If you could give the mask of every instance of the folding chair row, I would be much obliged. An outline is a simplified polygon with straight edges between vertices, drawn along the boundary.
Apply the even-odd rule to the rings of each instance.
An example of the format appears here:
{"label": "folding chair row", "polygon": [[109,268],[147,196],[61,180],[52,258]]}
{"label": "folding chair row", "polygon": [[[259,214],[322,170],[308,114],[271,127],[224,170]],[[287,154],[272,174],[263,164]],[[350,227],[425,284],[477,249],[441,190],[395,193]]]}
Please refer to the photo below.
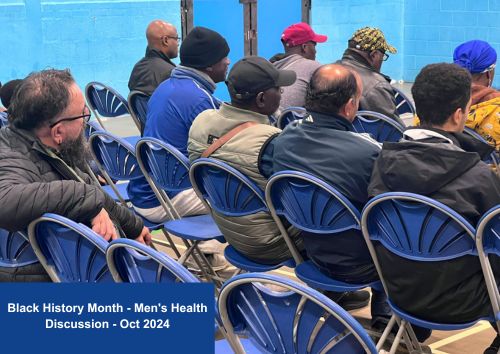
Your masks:
{"label": "folding chair row", "polygon": [[[227,339],[215,342],[216,353],[274,353],[278,347],[280,352],[339,353],[376,353],[375,345],[359,323],[335,303],[319,293],[293,281],[278,276],[248,273],[234,277],[225,283],[217,300],[216,322]],[[85,226],[54,214],[46,214],[31,224],[29,228],[30,239],[38,256],[54,281],[87,281],[96,282],[111,281],[141,283],[173,283],[182,282],[199,283],[198,279],[171,257],[130,239],[119,239],[108,244]],[[283,291],[277,292],[268,288],[270,284],[281,287]]]}

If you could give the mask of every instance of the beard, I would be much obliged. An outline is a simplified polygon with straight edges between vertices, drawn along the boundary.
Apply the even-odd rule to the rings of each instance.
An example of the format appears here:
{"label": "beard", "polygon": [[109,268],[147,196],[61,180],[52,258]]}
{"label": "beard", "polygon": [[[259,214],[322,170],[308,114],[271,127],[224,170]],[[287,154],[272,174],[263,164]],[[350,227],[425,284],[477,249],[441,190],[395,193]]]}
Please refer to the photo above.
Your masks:
{"label": "beard", "polygon": [[91,157],[89,147],[84,134],[84,131],[82,130],[81,134],[76,138],[72,140],[68,140],[61,143],[59,148],[59,152],[62,159],[68,164],[72,167],[75,167],[85,172],[88,161],[91,161]]}

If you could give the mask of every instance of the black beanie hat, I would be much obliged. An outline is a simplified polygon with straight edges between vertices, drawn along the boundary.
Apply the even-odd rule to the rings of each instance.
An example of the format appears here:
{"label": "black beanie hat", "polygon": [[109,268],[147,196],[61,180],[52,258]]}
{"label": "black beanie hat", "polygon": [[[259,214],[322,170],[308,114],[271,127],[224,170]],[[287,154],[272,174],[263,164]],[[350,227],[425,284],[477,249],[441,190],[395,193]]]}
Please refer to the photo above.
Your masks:
{"label": "black beanie hat", "polygon": [[181,65],[183,66],[195,68],[205,68],[215,64],[228,55],[230,49],[225,39],[218,33],[205,27],[194,27],[182,42],[180,49],[180,55]]}

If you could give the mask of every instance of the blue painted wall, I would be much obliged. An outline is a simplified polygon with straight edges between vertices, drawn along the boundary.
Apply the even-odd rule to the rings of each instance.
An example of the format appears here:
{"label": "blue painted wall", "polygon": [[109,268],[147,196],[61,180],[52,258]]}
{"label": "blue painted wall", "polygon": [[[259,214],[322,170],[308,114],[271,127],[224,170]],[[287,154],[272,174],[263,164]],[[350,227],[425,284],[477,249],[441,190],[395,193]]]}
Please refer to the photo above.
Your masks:
{"label": "blue painted wall", "polygon": [[171,22],[180,29],[180,2],[176,0],[108,0],[61,0],[55,1],[33,0],[0,0],[0,38],[2,38],[2,50],[0,72],[0,81],[5,82],[15,78],[21,78],[33,71],[50,67],[59,68],[69,67],[82,89],[89,81],[98,80],[110,85],[126,96],[128,92],[127,82],[133,65],[143,56],[146,47],[145,30],[149,22],[157,18]]}
{"label": "blue painted wall", "polygon": [[[146,42],[144,33],[147,25],[153,19],[159,18],[172,22],[180,29],[180,0],[0,0],[0,36],[2,43],[0,82],[26,76],[29,72],[49,67],[63,68],[70,67],[81,87],[93,80],[100,80],[116,88],[124,95],[128,94],[127,81],[133,65],[144,53]],[[380,27],[399,52],[384,63],[383,71],[397,80],[413,81],[415,76],[424,65],[432,62],[451,61],[453,49],[461,42],[472,39],[486,39],[500,52],[500,0],[313,0],[312,23],[314,29],[329,36],[328,43],[318,45],[318,60],[324,63],[332,62],[340,58],[347,44],[347,40],[356,29],[367,25]],[[231,48],[230,58],[233,63],[243,55],[243,8],[238,0],[195,0],[195,24],[208,26],[221,32],[229,41]],[[268,57],[281,50],[279,35],[286,26],[300,20],[300,0],[259,0],[259,54]],[[218,95],[227,99],[224,85],[219,85]],[[500,87],[500,75],[497,75],[493,85]]]}
{"label": "blue painted wall", "polygon": [[[329,40],[326,45],[318,45],[318,59],[322,62],[327,63],[340,58],[352,33],[358,28],[369,26],[379,27],[385,34],[388,41],[398,49],[398,54],[394,55],[383,65],[382,70],[396,80],[413,81],[422,67],[430,63],[441,62],[451,62],[454,48],[461,43],[473,39],[482,39],[487,41],[500,53],[500,0],[313,0],[312,23],[315,30],[329,35]],[[500,88],[500,75],[496,75],[494,85]]]}

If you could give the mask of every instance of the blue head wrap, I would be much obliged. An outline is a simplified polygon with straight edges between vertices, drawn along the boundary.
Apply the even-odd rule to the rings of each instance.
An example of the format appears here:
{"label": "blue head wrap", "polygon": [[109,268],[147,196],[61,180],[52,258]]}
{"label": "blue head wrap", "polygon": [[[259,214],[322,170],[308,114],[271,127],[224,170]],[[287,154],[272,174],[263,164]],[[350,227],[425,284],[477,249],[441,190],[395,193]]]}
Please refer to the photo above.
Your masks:
{"label": "blue head wrap", "polygon": [[472,74],[481,73],[488,70],[492,65],[496,63],[497,58],[497,54],[495,50],[491,45],[484,41],[478,40],[471,40],[460,45],[455,49],[453,57],[454,63],[466,69]]}

